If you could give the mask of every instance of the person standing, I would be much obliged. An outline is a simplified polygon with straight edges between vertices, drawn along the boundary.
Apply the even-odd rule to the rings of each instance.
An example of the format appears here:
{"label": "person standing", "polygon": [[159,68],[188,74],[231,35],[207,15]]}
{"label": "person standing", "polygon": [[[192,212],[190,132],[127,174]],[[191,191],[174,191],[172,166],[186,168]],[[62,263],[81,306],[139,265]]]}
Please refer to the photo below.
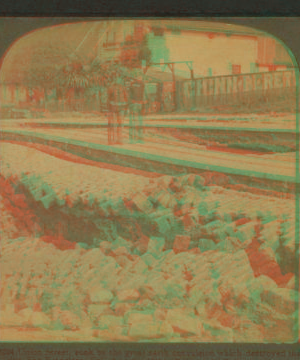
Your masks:
{"label": "person standing", "polygon": [[122,124],[125,112],[127,108],[128,104],[128,97],[126,89],[121,78],[117,78],[112,85],[108,90],[108,107],[109,111],[108,124],[108,144],[114,144],[112,143],[122,144]]}
{"label": "person standing", "polygon": [[143,131],[142,116],[146,102],[145,95],[145,83],[140,79],[135,81],[131,85],[129,92],[129,137],[131,143],[136,142],[142,142],[143,138]]}

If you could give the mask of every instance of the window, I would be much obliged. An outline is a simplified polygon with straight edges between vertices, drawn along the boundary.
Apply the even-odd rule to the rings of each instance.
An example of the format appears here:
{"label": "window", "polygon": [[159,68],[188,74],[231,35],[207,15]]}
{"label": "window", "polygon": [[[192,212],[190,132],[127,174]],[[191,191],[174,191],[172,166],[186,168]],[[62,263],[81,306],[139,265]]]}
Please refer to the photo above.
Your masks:
{"label": "window", "polygon": [[269,71],[276,71],[277,67],[278,66],[271,64],[273,65],[269,65],[268,68]]}
{"label": "window", "polygon": [[250,73],[254,73],[258,71],[257,64],[255,63],[250,63]]}
{"label": "window", "polygon": [[241,65],[235,64],[233,64],[232,67],[232,74],[241,74]]}
{"label": "window", "polygon": [[289,55],[285,48],[280,44],[278,43],[276,43],[275,50],[275,64],[292,65],[292,63]]}
{"label": "window", "polygon": [[275,52],[276,44],[275,40],[271,38],[261,37],[258,40],[258,63],[261,64],[271,64],[274,62],[275,56]]}
{"label": "window", "polygon": [[180,35],[181,34],[181,30],[180,27],[176,27],[172,28],[172,34],[175,35]]}
{"label": "window", "polygon": [[116,32],[111,32],[106,34],[106,40],[103,44],[103,47],[107,48],[111,47],[115,47],[116,46],[116,42],[117,36]]}
{"label": "window", "polygon": [[152,31],[155,36],[164,36],[164,29],[161,27],[152,27]]}

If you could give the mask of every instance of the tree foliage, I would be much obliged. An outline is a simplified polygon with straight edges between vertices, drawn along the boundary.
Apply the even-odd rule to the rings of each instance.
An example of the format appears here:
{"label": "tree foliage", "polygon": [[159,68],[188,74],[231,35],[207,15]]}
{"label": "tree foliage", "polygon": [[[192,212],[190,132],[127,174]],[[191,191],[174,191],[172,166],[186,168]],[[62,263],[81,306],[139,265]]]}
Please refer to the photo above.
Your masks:
{"label": "tree foliage", "polygon": [[142,66],[144,61],[147,66],[151,61],[152,53],[148,45],[148,35],[143,27],[136,26],[132,35],[127,35],[126,39],[122,47],[120,55],[120,61],[125,67],[133,69],[134,68],[138,68]]}
{"label": "tree foliage", "polygon": [[120,57],[104,63],[91,59],[80,57],[65,46],[61,48],[58,44],[47,46],[42,46],[36,47],[28,54],[26,54],[26,69],[23,83],[30,87],[42,87],[46,89],[57,88],[65,89],[72,88],[87,88],[96,86],[107,86],[117,78],[128,79],[141,75],[141,67],[143,60],[148,64],[151,60],[151,52],[148,46],[148,38],[143,29],[136,27],[132,35],[128,36],[121,50]]}
{"label": "tree foliage", "polygon": [[23,82],[29,86],[35,87],[36,86],[41,86],[46,88],[50,88],[55,86],[60,76],[61,71],[63,67],[67,65],[68,61],[69,61],[68,56],[69,51],[65,47],[61,48],[58,46],[50,46],[44,47],[40,46],[33,49],[32,48],[30,53],[25,55],[26,70],[24,74]]}

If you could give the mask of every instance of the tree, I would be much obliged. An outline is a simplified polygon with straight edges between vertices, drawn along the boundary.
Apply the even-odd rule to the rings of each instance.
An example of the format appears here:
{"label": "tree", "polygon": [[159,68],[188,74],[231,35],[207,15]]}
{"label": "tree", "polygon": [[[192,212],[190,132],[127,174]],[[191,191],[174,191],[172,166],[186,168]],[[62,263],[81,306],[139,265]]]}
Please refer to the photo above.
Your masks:
{"label": "tree", "polygon": [[65,46],[63,47],[56,44],[54,45],[35,47],[31,50],[30,54],[26,54],[24,61],[26,64],[26,68],[23,73],[23,77],[22,82],[30,87],[42,87],[46,89],[50,89],[59,87],[64,89],[73,88],[85,88],[89,86],[90,82],[90,69],[87,63],[87,59],[80,57],[71,51],[71,49]]}
{"label": "tree", "polygon": [[36,87],[40,86],[46,88],[52,88],[56,86],[62,70],[69,62],[68,55],[70,53],[66,47],[62,48],[58,45],[54,46],[37,47],[33,48],[30,53],[25,55],[25,59],[22,60],[26,64],[26,68],[24,71],[23,79],[23,83],[29,86]]}
{"label": "tree", "polygon": [[144,61],[147,66],[151,62],[152,54],[148,44],[148,35],[145,30],[143,26],[136,26],[132,35],[127,35],[126,39],[120,53],[120,61],[122,65],[128,68],[140,68]]}
{"label": "tree", "polygon": [[140,63],[144,63],[142,62],[144,61],[146,65],[149,65],[152,59],[152,53],[149,47],[148,39],[148,35],[145,35],[145,36],[142,41],[141,44],[138,55],[138,59]]}
{"label": "tree", "polygon": [[[134,78],[137,74],[137,69],[133,67],[127,67],[118,61],[118,59],[103,63],[80,57],[70,51],[70,49],[55,44],[55,46],[39,47],[35,47],[30,54],[26,54],[24,61],[26,61],[26,67],[22,73],[22,83],[32,88],[39,87],[43,88],[47,91],[56,88],[56,94],[60,94],[64,97],[67,91],[71,89],[76,89],[83,91],[88,88],[107,87],[117,78],[128,79]],[[136,57],[140,63],[148,53],[144,37],[141,41],[141,47],[138,52]]]}
{"label": "tree", "polygon": [[90,84],[91,78],[90,80],[90,75],[89,68],[85,67],[82,63],[78,62],[73,62],[61,68],[57,76],[56,83],[58,85],[64,88],[87,88]]}
{"label": "tree", "polygon": [[99,63],[99,62],[91,65],[90,72],[90,86],[108,86],[114,81],[118,78],[124,79],[132,79],[142,74],[141,70],[133,68],[129,68],[125,66],[119,62],[115,62]]}
{"label": "tree", "polygon": [[170,50],[168,49],[165,34],[164,29],[160,27],[152,27],[152,31],[147,35],[147,45],[151,52],[151,59],[153,63],[168,62],[170,61]]}

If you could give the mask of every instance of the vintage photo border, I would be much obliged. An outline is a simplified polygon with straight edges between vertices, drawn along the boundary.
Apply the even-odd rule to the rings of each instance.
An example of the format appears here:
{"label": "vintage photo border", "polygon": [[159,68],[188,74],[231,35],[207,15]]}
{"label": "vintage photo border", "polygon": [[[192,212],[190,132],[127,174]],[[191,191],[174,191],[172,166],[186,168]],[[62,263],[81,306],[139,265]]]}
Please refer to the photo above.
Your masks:
{"label": "vintage photo border", "polygon": [[[271,359],[300,358],[299,343],[287,345],[267,344],[224,344],[214,343],[208,344],[202,343],[198,344],[192,343],[118,343],[50,343],[0,342],[0,359],[70,359],[145,359],[149,358],[149,351],[158,352],[156,357],[154,352],[152,359],[183,359],[243,359],[262,358]],[[141,3],[133,1],[133,5],[125,10],[127,1],[117,5],[122,10],[113,11],[116,0],[110,2],[111,5],[104,4],[105,11],[100,11],[100,2],[92,1],[93,4],[74,11],[76,4],[69,3],[69,11],[67,6],[66,11],[61,11],[60,2],[56,1],[56,7],[47,6],[45,0],[39,5],[40,9],[36,8],[36,3],[32,1],[32,7],[28,6],[28,1],[23,2],[19,7],[18,1],[2,4],[0,10],[0,21],[2,16],[33,16],[38,17],[43,16],[48,17],[59,16],[64,18],[73,17],[83,18],[108,16],[111,14],[115,17],[130,17],[134,16],[147,17],[165,16],[169,17],[201,17],[218,17],[218,20],[251,27],[256,22],[257,29],[265,31],[282,40],[294,54],[299,65],[300,62],[300,43],[295,49],[295,39],[299,35],[289,29],[288,19],[286,18],[287,28],[283,29],[281,25],[282,21],[277,22],[277,26],[271,26],[260,20],[270,19],[270,16],[298,16],[300,26],[299,9],[291,10],[286,1],[287,7],[283,8],[278,7],[278,1],[272,2],[275,7],[272,11],[267,12],[262,8],[255,8],[251,11],[243,10],[230,11],[231,6],[225,11],[219,10],[224,2],[219,1],[220,8],[214,4],[210,9],[202,10],[200,16],[199,3],[190,5],[187,1],[185,5],[188,10],[177,8],[174,12],[174,4],[169,3],[162,8],[158,8],[159,2],[154,2],[141,10]],[[296,234],[296,250],[299,255],[299,115],[297,115],[296,136]],[[261,16],[257,18],[233,18],[240,15],[247,16]],[[297,83],[297,97],[299,97],[299,77]],[[297,256],[298,264],[297,268],[299,280],[299,259]],[[297,281],[297,290],[299,295],[299,281]],[[132,11],[134,3],[138,6]],[[244,1],[239,6],[243,7]],[[234,16],[230,20],[228,16]]]}

